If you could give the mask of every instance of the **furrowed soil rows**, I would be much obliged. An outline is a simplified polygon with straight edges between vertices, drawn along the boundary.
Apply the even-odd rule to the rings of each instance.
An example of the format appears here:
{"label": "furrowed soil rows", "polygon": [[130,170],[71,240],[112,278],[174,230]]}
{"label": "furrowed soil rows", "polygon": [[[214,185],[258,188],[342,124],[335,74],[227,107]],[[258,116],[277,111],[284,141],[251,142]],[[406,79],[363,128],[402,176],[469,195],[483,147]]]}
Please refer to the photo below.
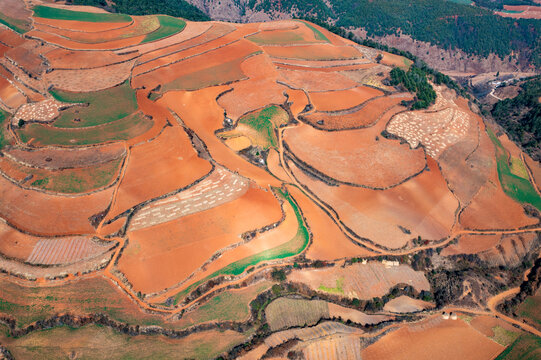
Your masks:
{"label": "furrowed soil rows", "polygon": [[105,244],[101,244],[89,237],[73,237],[71,238],[53,239],[41,240],[35,245],[31,253],[26,260],[27,263],[34,264],[54,265],[72,263],[99,255],[109,250],[115,244],[109,243]]}
{"label": "furrowed soil rows", "polygon": [[311,102],[317,111],[337,111],[352,108],[374,97],[383,95],[383,92],[372,88],[364,87],[358,87],[353,89],[347,90],[327,92],[313,92],[309,94]]}

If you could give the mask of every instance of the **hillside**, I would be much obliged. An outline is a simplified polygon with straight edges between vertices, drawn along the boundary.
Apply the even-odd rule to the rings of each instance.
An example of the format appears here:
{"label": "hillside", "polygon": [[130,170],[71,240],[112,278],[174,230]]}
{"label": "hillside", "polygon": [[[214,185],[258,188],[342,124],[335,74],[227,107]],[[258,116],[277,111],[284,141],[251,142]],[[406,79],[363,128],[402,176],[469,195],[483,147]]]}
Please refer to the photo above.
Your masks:
{"label": "hillside", "polygon": [[[48,2],[11,0],[0,3],[1,18],[9,26],[0,26],[0,358],[55,358],[336,359],[417,358],[487,360],[508,354],[523,357],[541,334],[531,297],[538,289],[541,207],[539,164],[517,147],[498,126],[483,119],[473,102],[457,94],[448,78],[405,57],[345,39],[310,21],[290,20],[246,23],[198,22],[161,14],[134,15],[108,12],[101,8]],[[497,306],[512,296],[522,299],[505,306],[505,315]],[[513,314],[514,307],[529,309],[518,318]]]}

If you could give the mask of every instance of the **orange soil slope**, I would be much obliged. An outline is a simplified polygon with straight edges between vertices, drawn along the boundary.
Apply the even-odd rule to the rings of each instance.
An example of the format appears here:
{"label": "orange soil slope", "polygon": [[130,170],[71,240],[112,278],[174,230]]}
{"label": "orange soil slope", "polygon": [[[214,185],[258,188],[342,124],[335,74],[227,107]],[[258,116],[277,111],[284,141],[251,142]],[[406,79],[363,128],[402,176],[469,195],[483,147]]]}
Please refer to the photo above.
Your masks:
{"label": "orange soil slope", "polygon": [[218,250],[239,242],[241,234],[270,224],[279,220],[281,216],[280,206],[270,191],[265,191],[253,186],[244,196],[224,205],[184,217],[178,220],[129,233],[130,244],[119,261],[119,268],[133,285],[135,290],[145,293],[156,292],[171,286],[186,278],[214,254]]}
{"label": "orange soil slope", "polygon": [[176,127],[167,127],[159,137],[152,141],[132,148],[129,156],[126,170],[119,187],[116,199],[111,208],[108,218],[113,218],[118,215],[138,204],[151,199],[185,187],[189,185],[206,174],[212,169],[210,163],[198,157],[188,137],[182,128]]}

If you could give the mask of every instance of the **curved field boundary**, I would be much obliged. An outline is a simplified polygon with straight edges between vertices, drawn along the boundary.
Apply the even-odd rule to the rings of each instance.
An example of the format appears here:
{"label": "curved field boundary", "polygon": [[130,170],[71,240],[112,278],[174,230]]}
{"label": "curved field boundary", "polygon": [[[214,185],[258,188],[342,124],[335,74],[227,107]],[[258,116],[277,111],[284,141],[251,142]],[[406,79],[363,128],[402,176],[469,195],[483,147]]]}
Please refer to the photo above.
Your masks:
{"label": "curved field boundary", "polygon": [[157,16],[159,23],[159,28],[150,33],[149,32],[141,43],[151,42],[163,39],[176,34],[184,30],[186,26],[186,22],[182,19],[161,15]]}
{"label": "curved field boundary", "polygon": [[32,146],[43,146],[52,145],[60,147],[65,146],[71,147],[81,145],[85,146],[132,139],[147,132],[153,127],[154,121],[145,116],[139,112],[124,118],[105,124],[87,128],[63,129],[41,124],[30,124],[24,128],[17,130],[17,134],[21,141],[27,144],[32,143]]}
{"label": "curved field boundary", "polygon": [[220,275],[232,275],[236,276],[242,274],[248,267],[256,265],[263,261],[281,259],[297,255],[306,249],[309,243],[311,237],[305,222],[298,206],[290,194],[279,189],[275,189],[276,192],[287,201],[288,201],[293,208],[299,224],[299,228],[296,236],[289,241],[279,246],[251,256],[235,262],[197,282],[189,286],[184,290],[178,293],[175,297],[174,304],[178,304],[179,300],[200,285],[209,280]]}

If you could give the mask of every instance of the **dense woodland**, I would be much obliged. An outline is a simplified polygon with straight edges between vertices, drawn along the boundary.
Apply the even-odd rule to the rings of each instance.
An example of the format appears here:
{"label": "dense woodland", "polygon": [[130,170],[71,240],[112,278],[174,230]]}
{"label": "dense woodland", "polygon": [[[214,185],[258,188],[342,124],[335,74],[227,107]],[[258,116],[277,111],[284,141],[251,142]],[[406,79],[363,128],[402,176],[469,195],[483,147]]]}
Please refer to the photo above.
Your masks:
{"label": "dense woodland", "polygon": [[429,83],[427,79],[427,73],[422,70],[422,69],[412,65],[407,72],[397,67],[390,72],[392,85],[403,85],[407,90],[416,94],[415,100],[411,107],[413,110],[426,108],[432,104],[433,104],[436,98],[436,93],[433,88]]}
{"label": "dense woodland", "polygon": [[521,84],[521,92],[516,97],[499,101],[494,106],[491,112],[493,117],[501,126],[505,128],[513,140],[520,144],[535,160],[541,161],[541,75]]}
{"label": "dense woodland", "polygon": [[71,0],[72,4],[85,5],[89,5],[107,8],[110,10],[122,13],[133,15],[162,14],[174,16],[196,21],[206,21],[211,19],[208,16],[196,7],[183,0],[115,0],[113,8],[109,8],[105,0]]}

